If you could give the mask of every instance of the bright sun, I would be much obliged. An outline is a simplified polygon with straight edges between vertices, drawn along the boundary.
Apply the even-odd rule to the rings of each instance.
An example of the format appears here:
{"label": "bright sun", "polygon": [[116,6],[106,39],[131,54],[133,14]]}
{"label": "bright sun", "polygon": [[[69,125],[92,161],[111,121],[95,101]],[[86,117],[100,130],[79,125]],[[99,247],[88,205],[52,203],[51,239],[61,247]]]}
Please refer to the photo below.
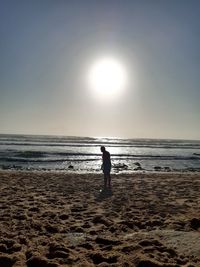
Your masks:
{"label": "bright sun", "polygon": [[104,99],[111,99],[111,98],[119,96],[125,87],[127,78],[126,75],[125,69],[124,69],[122,64],[116,60],[111,58],[103,58],[94,63],[89,72],[89,83],[92,90],[96,97],[100,97]]}

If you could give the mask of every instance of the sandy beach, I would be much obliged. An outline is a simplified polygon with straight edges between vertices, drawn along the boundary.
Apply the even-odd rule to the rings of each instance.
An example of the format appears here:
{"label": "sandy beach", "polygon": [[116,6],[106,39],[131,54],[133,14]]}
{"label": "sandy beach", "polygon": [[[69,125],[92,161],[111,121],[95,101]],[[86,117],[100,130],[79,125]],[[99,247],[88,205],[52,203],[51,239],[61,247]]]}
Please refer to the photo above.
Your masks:
{"label": "sandy beach", "polygon": [[32,172],[0,171],[0,267],[47,267],[70,266],[118,266],[157,267],[200,266],[200,173],[141,173],[112,175],[112,190],[100,191],[103,180],[101,174],[85,174],[46,172]]}

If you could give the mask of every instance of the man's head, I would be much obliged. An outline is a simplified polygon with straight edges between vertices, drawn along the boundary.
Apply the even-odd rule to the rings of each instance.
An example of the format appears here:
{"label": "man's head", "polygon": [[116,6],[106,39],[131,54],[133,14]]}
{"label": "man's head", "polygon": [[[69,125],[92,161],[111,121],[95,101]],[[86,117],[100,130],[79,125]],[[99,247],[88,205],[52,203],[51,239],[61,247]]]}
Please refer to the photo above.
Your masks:
{"label": "man's head", "polygon": [[105,147],[103,146],[101,146],[101,152],[105,152]]}

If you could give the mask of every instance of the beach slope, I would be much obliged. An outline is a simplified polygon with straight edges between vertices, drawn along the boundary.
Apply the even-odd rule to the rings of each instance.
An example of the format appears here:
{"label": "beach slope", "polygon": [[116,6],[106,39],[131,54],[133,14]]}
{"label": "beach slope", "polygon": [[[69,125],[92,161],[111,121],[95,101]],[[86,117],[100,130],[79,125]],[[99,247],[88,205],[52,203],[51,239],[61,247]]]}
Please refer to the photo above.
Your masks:
{"label": "beach slope", "polygon": [[46,172],[28,172],[0,171],[0,267],[47,267],[70,266],[118,266],[157,267],[200,266],[200,173],[141,173],[112,175],[112,190],[100,191],[103,181],[102,174],[86,174]]}

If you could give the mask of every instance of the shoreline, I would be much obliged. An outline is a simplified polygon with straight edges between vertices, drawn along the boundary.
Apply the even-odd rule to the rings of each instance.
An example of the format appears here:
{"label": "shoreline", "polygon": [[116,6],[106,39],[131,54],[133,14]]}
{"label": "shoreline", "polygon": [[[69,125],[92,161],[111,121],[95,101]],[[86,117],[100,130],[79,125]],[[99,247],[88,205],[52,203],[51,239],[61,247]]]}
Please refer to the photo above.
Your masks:
{"label": "shoreline", "polygon": [[[98,175],[102,174],[102,170],[97,171],[89,170],[90,171],[82,170],[75,170],[68,168],[70,169],[42,169],[22,168],[12,168],[8,167],[10,168],[0,168],[0,172],[25,172],[30,173],[39,172],[44,173],[42,172],[55,173],[77,174],[81,174],[79,175],[85,174]],[[124,170],[112,171],[112,168],[111,171],[111,175],[122,175],[126,174],[131,175],[144,173],[148,174],[149,173],[157,174],[161,173],[166,174],[187,173],[191,174],[193,173],[200,174],[200,168],[194,168],[180,169],[176,169],[166,170],[162,168],[157,169],[159,170],[147,170],[143,169],[139,170]]]}
{"label": "shoreline", "polygon": [[0,170],[0,237],[0,266],[19,267],[40,267],[45,266],[49,267],[84,266],[107,266],[162,267],[189,266],[198,267],[200,263],[200,179],[200,173],[166,172],[141,172],[112,174],[112,190],[100,192],[103,182],[103,174],[89,173],[82,174],[76,173],[48,171],[15,171],[11,170],[5,171]]}

